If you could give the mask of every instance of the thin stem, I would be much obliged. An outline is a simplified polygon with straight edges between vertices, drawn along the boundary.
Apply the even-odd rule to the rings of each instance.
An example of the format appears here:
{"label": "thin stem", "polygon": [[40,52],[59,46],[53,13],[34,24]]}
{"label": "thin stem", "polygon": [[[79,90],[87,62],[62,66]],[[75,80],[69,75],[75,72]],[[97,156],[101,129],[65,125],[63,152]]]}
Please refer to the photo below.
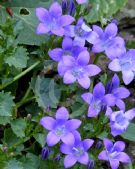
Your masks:
{"label": "thin stem", "polygon": [[38,65],[39,65],[40,61],[38,61],[25,70],[18,75],[13,78],[13,80],[7,83],[0,86],[0,90],[2,90],[16,81],[29,72],[33,69]]}
{"label": "thin stem", "polygon": [[28,98],[24,100],[17,103],[16,102],[16,107],[17,109],[22,106],[22,105],[27,103],[35,99],[35,96]]}
{"label": "thin stem", "polygon": [[25,94],[21,100],[20,102],[21,102],[25,101],[27,97],[28,97],[31,90],[31,87],[30,84]]}

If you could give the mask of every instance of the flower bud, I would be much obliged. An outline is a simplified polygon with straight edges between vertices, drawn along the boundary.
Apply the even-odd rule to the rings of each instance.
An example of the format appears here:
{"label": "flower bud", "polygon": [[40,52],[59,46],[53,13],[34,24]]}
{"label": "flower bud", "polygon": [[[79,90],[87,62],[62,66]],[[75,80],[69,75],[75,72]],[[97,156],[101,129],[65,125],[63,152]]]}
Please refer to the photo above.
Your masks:
{"label": "flower bud", "polygon": [[57,162],[60,161],[61,157],[60,154],[57,154],[55,158],[53,159]]}
{"label": "flower bud", "polygon": [[94,160],[89,160],[87,167],[87,169],[93,169],[94,167]]}
{"label": "flower bud", "polygon": [[42,150],[42,160],[46,160],[47,159],[49,155],[51,150],[47,147],[44,147]]}
{"label": "flower bud", "polygon": [[103,143],[100,141],[98,141],[95,147],[96,149],[100,149],[102,147]]}
{"label": "flower bud", "polygon": [[75,5],[73,1],[74,0],[68,0],[70,1],[66,0],[62,0],[62,7],[63,13],[65,13],[73,16],[75,13]]}
{"label": "flower bud", "polygon": [[94,160],[89,160],[87,167],[87,169],[93,169],[94,167]]}
{"label": "flower bud", "polygon": [[8,149],[5,145],[3,148],[3,152],[7,152],[8,150]]}

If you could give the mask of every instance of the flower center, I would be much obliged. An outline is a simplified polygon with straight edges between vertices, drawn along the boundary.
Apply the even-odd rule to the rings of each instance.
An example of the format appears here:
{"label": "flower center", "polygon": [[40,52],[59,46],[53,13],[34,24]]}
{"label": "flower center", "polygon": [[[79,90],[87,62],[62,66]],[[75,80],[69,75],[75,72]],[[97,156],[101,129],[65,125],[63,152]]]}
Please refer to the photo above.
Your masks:
{"label": "flower center", "polygon": [[66,131],[65,125],[60,126],[56,127],[55,132],[55,133],[57,136],[61,136],[65,135]]}
{"label": "flower center", "polygon": [[84,149],[81,147],[73,147],[72,152],[73,150],[73,154],[77,157],[79,157],[84,153]]}
{"label": "flower center", "polygon": [[116,123],[117,123],[121,126],[123,126],[127,123],[127,119],[123,116],[125,115],[119,114],[118,114],[115,119]]}
{"label": "flower center", "polygon": [[81,78],[83,76],[84,70],[82,67],[75,67],[72,72],[73,76],[79,78]]}
{"label": "flower center", "polygon": [[111,153],[107,153],[109,154],[109,158],[112,159],[117,159],[117,156],[120,154],[116,151],[115,151]]}

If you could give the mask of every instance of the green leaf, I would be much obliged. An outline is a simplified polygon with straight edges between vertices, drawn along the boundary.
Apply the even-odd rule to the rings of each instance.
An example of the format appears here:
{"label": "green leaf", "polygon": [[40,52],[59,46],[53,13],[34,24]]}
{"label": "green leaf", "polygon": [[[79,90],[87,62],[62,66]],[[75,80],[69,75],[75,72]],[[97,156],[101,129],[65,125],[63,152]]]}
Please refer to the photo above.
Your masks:
{"label": "green leaf", "polygon": [[35,155],[31,153],[27,153],[26,158],[23,158],[21,161],[23,165],[23,169],[38,169],[39,167],[39,162],[40,164],[38,156]]}
{"label": "green leaf", "polygon": [[14,119],[16,120],[11,121],[11,127],[13,131],[16,135],[16,136],[21,138],[25,136],[26,122],[24,119],[20,118],[18,119]]}
{"label": "green leaf", "polygon": [[7,128],[9,129],[5,129],[4,132],[4,138],[3,143],[9,146],[12,146],[19,141],[19,137],[18,139],[16,136],[11,129],[12,128]]}
{"label": "green leaf", "polygon": [[132,141],[134,141],[135,143],[135,124],[134,123],[130,123],[129,127],[127,129],[121,136],[125,139]]}
{"label": "green leaf", "polygon": [[13,100],[13,96],[9,95],[11,94],[9,93],[0,92],[0,116],[12,116],[12,111],[14,104]]}
{"label": "green leaf", "polygon": [[5,63],[9,64],[9,66],[13,66],[17,68],[25,68],[27,65],[27,61],[28,57],[27,56],[27,52],[25,48],[21,47],[17,47],[15,51],[12,56],[8,57],[5,59]]}
{"label": "green leaf", "polygon": [[59,86],[55,83],[53,79],[46,78],[38,76],[36,80],[32,79],[31,85],[36,97],[36,99],[38,103],[39,106],[45,109],[49,106],[53,108],[56,108],[59,102],[60,97],[61,93]]}
{"label": "green leaf", "polygon": [[7,116],[0,116],[0,123],[1,125],[5,125],[9,123],[10,123],[11,118]]}
{"label": "green leaf", "polygon": [[34,137],[39,144],[43,147],[44,147],[45,143],[45,134],[37,133],[38,134],[34,135]]}
{"label": "green leaf", "polygon": [[92,9],[88,10],[90,11],[85,17],[86,21],[89,23],[93,23],[98,21],[102,21],[100,22],[104,23],[104,19],[113,15],[114,14],[123,7],[124,7],[124,5],[129,1],[127,0],[92,0],[94,1],[89,0],[90,5],[91,3]]}
{"label": "green leaf", "polygon": [[23,169],[22,164],[14,158],[6,162],[6,165],[4,169]]}

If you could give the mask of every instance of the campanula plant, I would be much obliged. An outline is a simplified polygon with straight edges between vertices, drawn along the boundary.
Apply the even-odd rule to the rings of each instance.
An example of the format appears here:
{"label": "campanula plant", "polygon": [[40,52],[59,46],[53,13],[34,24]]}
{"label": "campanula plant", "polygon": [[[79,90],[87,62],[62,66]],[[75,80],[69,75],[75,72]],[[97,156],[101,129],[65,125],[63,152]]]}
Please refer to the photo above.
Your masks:
{"label": "campanula plant", "polygon": [[[26,1],[3,1],[0,4],[0,91],[0,169],[62,169],[66,168],[77,169],[135,169],[133,149],[133,145],[135,141],[135,125],[134,121],[135,115],[134,98],[135,56],[133,22],[127,23],[125,18],[121,20],[121,16],[124,17],[121,10],[128,0],[111,1],[99,0],[58,0],[44,1],[40,0]],[[120,15],[114,15],[117,11],[121,11]],[[124,36],[127,32],[133,36]],[[127,11],[126,15],[131,13]],[[130,32],[130,24],[132,28]]]}

